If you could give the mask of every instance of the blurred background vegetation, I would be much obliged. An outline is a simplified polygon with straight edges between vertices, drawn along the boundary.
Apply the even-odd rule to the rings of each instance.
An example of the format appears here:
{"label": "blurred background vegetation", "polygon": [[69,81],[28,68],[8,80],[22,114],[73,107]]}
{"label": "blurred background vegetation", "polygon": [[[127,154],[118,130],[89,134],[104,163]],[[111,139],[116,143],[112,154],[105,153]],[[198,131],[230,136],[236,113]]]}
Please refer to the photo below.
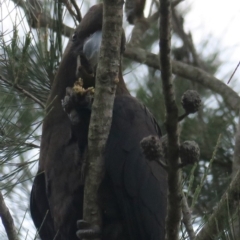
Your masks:
{"label": "blurred background vegetation", "polygon": [[[36,232],[29,214],[29,198],[32,181],[35,175],[38,162],[41,133],[41,124],[45,114],[44,108],[47,97],[61,58],[68,40],[69,33],[78,23],[76,12],[70,1],[36,1],[6,0],[1,3],[2,10],[6,12],[0,23],[9,26],[6,31],[0,30],[0,169],[0,189],[12,214],[21,239],[35,239]],[[183,169],[183,190],[188,193],[189,204],[191,205],[195,191],[203,176],[206,176],[201,192],[193,209],[194,227],[199,227],[210,214],[231,180],[234,143],[234,137],[237,127],[237,113],[228,107],[221,96],[202,86],[174,74],[174,81],[176,96],[180,114],[184,112],[181,106],[181,96],[187,89],[196,89],[202,97],[202,108],[198,113],[183,120],[180,124],[180,141],[194,140],[199,144],[201,151],[200,161],[195,167],[189,166]],[[212,49],[202,54],[203,50],[207,48],[210,40],[208,36],[203,37],[201,45],[195,46],[188,34],[184,30],[184,18],[191,9],[182,9],[180,4],[174,10],[172,46],[172,58],[203,69],[213,75],[221,68],[221,63],[219,56],[220,49]],[[124,77],[132,93],[150,109],[159,123],[164,134],[164,118],[165,112],[159,71],[146,65],[134,62],[124,58],[123,62]],[[158,53],[158,25],[156,19],[144,34],[139,46],[147,51]],[[96,1],[76,1],[83,15]],[[150,0],[147,17],[156,12],[158,7],[158,2],[154,0]],[[44,28],[37,21],[40,13],[50,20]],[[130,39],[133,26],[124,21],[128,42]],[[230,232],[225,232],[221,239],[236,239]],[[0,226],[0,239],[7,239],[4,229]],[[212,158],[220,133],[221,137],[215,154]],[[182,239],[188,239],[182,226]],[[195,56],[189,44],[196,50]],[[191,34],[194,35],[194,28]]]}

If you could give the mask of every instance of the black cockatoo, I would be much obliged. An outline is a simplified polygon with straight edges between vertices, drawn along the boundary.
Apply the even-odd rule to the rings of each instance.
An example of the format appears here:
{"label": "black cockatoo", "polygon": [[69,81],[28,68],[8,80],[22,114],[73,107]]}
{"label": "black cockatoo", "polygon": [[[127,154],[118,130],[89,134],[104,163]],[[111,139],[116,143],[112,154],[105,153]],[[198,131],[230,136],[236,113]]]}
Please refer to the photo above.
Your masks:
{"label": "black cockatoo", "polygon": [[[101,3],[90,8],[73,35],[66,49],[54,81],[47,104],[47,113],[43,124],[38,173],[35,177],[31,193],[30,206],[32,218],[42,240],[76,240],[77,227],[76,221],[83,218],[83,190],[84,186],[83,165],[87,152],[87,141],[88,129],[91,112],[91,104],[80,104],[77,108],[77,123],[72,122],[62,105],[62,101],[65,97],[66,88],[72,88],[80,73],[83,80],[83,87],[87,88],[94,85],[96,67],[98,60],[98,54],[101,42],[101,36],[103,8]],[[141,150],[140,142],[145,136],[153,135],[161,137],[161,133],[158,125],[149,110],[136,99],[129,94],[123,79],[121,69],[119,69],[119,79],[114,103],[112,125],[104,153],[105,169],[105,175],[99,190],[99,205],[102,211],[103,224],[100,239],[105,240],[164,240],[164,226],[167,204],[166,198],[167,194],[167,174],[155,161],[147,161]],[[121,51],[124,49],[124,35],[123,33]]]}

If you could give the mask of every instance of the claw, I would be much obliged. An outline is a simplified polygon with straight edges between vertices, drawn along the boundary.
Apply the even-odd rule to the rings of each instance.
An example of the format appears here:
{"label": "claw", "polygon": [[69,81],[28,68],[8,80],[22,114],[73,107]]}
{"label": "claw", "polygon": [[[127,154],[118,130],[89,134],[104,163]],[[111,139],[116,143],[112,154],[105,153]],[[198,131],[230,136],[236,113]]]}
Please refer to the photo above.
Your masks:
{"label": "claw", "polygon": [[101,233],[100,227],[95,225],[94,226],[90,224],[90,223],[83,220],[78,220],[77,223],[77,228],[81,230],[78,230],[76,233],[76,234],[80,239],[85,238],[89,239],[98,238],[100,237]]}
{"label": "claw", "polygon": [[83,86],[83,81],[80,77],[79,80],[75,82],[74,86],[72,90],[73,90],[73,95],[74,93],[81,96],[87,95],[88,93],[93,94],[94,92],[94,87],[88,87],[86,90]]}
{"label": "claw", "polygon": [[91,224],[88,222],[82,219],[80,220],[78,220],[77,223],[77,227],[78,229],[89,228],[91,227]]}
{"label": "claw", "polygon": [[63,100],[62,101],[62,106],[65,112],[67,113],[70,120],[73,125],[77,125],[80,121],[82,112],[83,109],[85,111],[86,109],[91,111],[91,108],[93,100],[94,88],[92,87],[87,88],[87,89],[83,88],[83,83],[82,79],[77,80],[72,88],[68,87],[67,89],[66,87],[66,94]]}

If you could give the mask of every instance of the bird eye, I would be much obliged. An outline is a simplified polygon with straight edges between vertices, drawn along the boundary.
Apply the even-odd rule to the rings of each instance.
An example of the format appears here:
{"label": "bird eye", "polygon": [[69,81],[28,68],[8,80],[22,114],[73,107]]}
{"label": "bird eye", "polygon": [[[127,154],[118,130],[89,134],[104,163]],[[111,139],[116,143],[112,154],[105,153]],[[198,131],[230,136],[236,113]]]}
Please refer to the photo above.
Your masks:
{"label": "bird eye", "polygon": [[75,32],[72,36],[72,40],[75,41],[77,37],[76,33]]}

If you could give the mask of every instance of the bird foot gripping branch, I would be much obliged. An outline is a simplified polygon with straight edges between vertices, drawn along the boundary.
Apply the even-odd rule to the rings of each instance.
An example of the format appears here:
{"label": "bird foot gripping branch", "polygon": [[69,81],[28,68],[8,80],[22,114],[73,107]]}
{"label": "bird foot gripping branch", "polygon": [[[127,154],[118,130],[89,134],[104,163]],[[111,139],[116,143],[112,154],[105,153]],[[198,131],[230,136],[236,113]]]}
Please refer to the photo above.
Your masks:
{"label": "bird foot gripping branch", "polygon": [[72,87],[73,92],[77,94],[78,95],[83,96],[88,94],[89,92],[92,96],[94,93],[94,87],[89,87],[85,89],[83,85],[84,85],[83,82],[82,78],[79,78],[74,84],[73,89]]}
{"label": "bird foot gripping branch", "polygon": [[[113,68],[110,72],[118,72],[116,94],[114,102],[113,111],[106,111],[106,116],[98,115],[96,121],[106,119],[112,114],[111,127],[104,150],[104,164],[105,172],[99,187],[97,178],[92,187],[93,191],[85,192],[91,184],[86,185],[85,171],[86,163],[85,159],[89,149],[96,155],[100,156],[99,152],[94,149],[95,145],[88,142],[88,134],[90,119],[95,111],[91,112],[93,99],[93,92],[91,87],[95,86],[95,72],[98,61],[97,55],[100,50],[101,35],[103,19],[103,5],[99,4],[91,7],[76,29],[74,36],[70,39],[57,73],[52,87],[47,105],[52,103],[52,109],[44,120],[42,134],[38,173],[34,181],[31,196],[30,207],[33,220],[42,240],[78,240],[77,236],[86,239],[98,237],[100,233],[100,240],[130,240],[164,240],[165,232],[164,227],[167,205],[167,172],[153,161],[148,162],[141,149],[139,143],[144,137],[151,135],[161,138],[161,131],[156,121],[150,112],[136,99],[130,95],[123,78],[121,64],[118,65],[118,69]],[[96,198],[102,216],[101,233],[96,221],[90,221],[94,217],[95,212],[90,209],[90,217],[84,217],[84,201],[89,196]],[[120,44],[121,54],[124,52],[125,36],[121,28],[122,39]],[[106,103],[114,95],[108,94],[109,98],[103,99]],[[79,76],[83,81],[74,83]],[[84,219],[79,221],[77,229],[76,222],[80,219]]]}
{"label": "bird foot gripping branch", "polygon": [[62,99],[62,104],[63,108],[68,115],[73,125],[74,125],[80,122],[79,113],[80,111],[87,110],[91,110],[91,106],[93,101],[94,89],[94,87],[88,87],[86,90],[83,86],[83,81],[80,77],[74,84],[73,88],[69,87],[66,88],[66,94],[63,100]]}
{"label": "bird foot gripping branch", "polygon": [[87,238],[89,239],[98,238],[101,236],[101,230],[99,226],[94,226],[87,222],[83,220],[78,220],[77,223],[77,228],[79,229],[76,234],[80,239]]}

